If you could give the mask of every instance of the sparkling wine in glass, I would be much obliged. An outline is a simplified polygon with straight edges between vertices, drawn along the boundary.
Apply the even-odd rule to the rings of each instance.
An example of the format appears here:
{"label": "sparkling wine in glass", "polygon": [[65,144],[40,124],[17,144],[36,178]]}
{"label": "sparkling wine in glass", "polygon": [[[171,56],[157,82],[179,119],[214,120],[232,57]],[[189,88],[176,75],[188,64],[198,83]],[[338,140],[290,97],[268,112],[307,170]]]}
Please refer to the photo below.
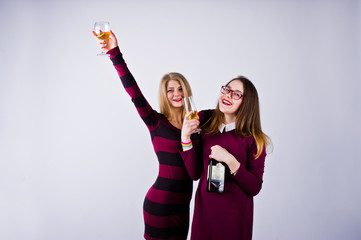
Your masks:
{"label": "sparkling wine in glass", "polygon": [[[193,99],[193,96],[189,96],[189,97],[184,98],[184,114],[186,115],[188,112],[193,111],[193,112],[189,117],[189,119],[193,119],[197,117],[198,113],[198,112]],[[198,128],[194,130],[193,133],[198,133],[202,130]]]}
{"label": "sparkling wine in glass", "polygon": [[[105,40],[109,39],[110,33],[110,26],[109,22],[105,21],[98,21],[100,22],[95,22],[94,27],[94,31],[96,35],[96,37],[100,40]],[[100,53],[96,55],[100,56],[107,56],[106,52],[104,51],[103,51]]]}

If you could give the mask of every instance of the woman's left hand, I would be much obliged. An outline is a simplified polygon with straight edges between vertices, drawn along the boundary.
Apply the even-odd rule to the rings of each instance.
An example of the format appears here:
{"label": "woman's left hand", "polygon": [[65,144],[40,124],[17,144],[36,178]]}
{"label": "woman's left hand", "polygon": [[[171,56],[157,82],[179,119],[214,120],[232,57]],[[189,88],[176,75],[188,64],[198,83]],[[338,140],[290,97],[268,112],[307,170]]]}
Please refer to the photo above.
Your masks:
{"label": "woman's left hand", "polygon": [[211,153],[208,158],[212,158],[220,162],[223,162],[228,165],[229,168],[232,174],[235,174],[238,170],[241,164],[238,161],[235,157],[224,148],[218,145],[215,145],[211,147]]}
{"label": "woman's left hand", "polygon": [[224,162],[224,163],[228,164],[230,157],[234,156],[232,155],[224,148],[218,145],[215,145],[211,147],[211,155],[210,153],[209,158],[212,158],[220,162]]}

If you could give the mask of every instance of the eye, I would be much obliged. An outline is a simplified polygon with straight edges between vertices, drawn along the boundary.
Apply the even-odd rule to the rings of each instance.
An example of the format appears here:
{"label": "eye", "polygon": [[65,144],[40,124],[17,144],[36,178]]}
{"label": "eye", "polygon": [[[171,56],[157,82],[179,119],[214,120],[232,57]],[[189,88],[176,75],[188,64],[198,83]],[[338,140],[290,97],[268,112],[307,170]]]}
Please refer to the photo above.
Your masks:
{"label": "eye", "polygon": [[237,98],[241,98],[242,97],[242,93],[240,92],[234,92],[234,94]]}
{"label": "eye", "polygon": [[173,92],[173,89],[168,89],[167,92]]}
{"label": "eye", "polygon": [[181,88],[177,89],[180,91],[183,91],[183,89]]}

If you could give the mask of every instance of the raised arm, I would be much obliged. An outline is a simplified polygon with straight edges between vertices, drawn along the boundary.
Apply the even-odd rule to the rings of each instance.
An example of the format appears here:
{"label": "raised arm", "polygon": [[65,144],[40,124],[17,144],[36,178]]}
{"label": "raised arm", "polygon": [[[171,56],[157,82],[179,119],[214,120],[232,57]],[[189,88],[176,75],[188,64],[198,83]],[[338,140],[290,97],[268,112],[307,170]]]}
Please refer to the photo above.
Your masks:
{"label": "raised arm", "polygon": [[118,42],[116,37],[112,31],[110,31],[110,38],[107,40],[99,40],[98,42],[101,49],[105,51],[109,54],[111,60],[117,72],[126,91],[129,95],[137,110],[140,116],[147,126],[149,130],[155,127],[159,122],[158,115],[151,107],[143,95],[136,82],[133,76],[129,70],[120,50],[118,46]]}

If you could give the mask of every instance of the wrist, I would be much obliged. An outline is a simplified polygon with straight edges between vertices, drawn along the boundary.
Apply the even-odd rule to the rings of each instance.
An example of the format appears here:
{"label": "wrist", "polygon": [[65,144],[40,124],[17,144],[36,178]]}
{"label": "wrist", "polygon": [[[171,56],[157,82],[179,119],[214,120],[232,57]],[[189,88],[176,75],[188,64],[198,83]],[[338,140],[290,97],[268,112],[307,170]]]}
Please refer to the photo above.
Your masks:
{"label": "wrist", "polygon": [[191,142],[191,140],[190,136],[181,136],[181,141],[186,143]]}
{"label": "wrist", "polygon": [[237,163],[231,168],[230,169],[230,174],[233,176],[235,176],[237,173],[239,169],[241,164],[237,161]]}
{"label": "wrist", "polygon": [[240,166],[240,164],[237,160],[233,155],[229,155],[231,156],[228,159],[227,157],[227,161],[226,163],[228,166],[232,175],[234,175],[238,170]]}
{"label": "wrist", "polygon": [[187,141],[183,141],[182,139],[181,143],[183,150],[183,151],[187,151],[193,148],[192,142],[191,140]]}
{"label": "wrist", "polygon": [[224,162],[230,167],[235,161],[237,161],[232,154],[228,153],[230,154],[226,157]]}

